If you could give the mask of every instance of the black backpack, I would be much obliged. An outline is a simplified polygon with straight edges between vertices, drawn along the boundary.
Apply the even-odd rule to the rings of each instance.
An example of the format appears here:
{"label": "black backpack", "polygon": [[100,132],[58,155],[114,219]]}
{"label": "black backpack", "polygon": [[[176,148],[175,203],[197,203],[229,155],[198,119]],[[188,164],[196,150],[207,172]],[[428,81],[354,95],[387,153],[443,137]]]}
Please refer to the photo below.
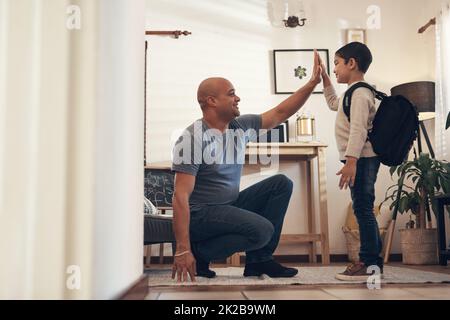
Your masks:
{"label": "black backpack", "polygon": [[344,96],[343,109],[350,123],[350,108],[352,93],[358,88],[364,87],[370,89],[381,103],[374,117],[372,130],[368,132],[368,140],[371,142],[374,152],[379,156],[380,162],[388,166],[397,166],[407,159],[410,150],[414,141],[417,137],[419,125],[418,113],[416,107],[407,99],[401,95],[393,96],[388,96],[384,93],[376,90],[371,86],[363,82],[359,82],[348,89]]}

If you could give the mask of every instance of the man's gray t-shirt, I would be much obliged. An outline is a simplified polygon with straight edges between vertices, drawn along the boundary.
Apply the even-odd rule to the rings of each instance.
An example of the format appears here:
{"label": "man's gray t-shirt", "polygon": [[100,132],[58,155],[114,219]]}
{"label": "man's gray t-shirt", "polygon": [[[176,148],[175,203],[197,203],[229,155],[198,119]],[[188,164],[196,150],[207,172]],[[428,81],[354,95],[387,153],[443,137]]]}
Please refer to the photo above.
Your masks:
{"label": "man's gray t-shirt", "polygon": [[250,141],[255,141],[262,124],[261,115],[248,114],[238,117],[231,121],[225,134],[215,129],[210,129],[202,119],[197,120],[184,131],[175,144],[173,152],[172,170],[196,176],[195,186],[189,200],[190,211],[196,211],[206,206],[217,205],[223,205],[233,203],[238,197],[242,167],[245,160],[245,146]]}

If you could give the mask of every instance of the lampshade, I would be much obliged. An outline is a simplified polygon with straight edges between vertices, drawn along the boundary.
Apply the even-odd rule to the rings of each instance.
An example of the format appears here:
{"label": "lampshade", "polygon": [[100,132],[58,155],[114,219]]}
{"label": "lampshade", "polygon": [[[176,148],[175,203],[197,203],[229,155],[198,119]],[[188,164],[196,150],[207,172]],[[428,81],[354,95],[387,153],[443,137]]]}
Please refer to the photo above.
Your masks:
{"label": "lampshade", "polygon": [[435,106],[435,83],[431,81],[419,81],[417,82],[412,82],[399,85],[391,88],[391,95],[401,95],[408,99],[411,103],[415,105],[419,114],[419,120],[425,120],[434,118]]}

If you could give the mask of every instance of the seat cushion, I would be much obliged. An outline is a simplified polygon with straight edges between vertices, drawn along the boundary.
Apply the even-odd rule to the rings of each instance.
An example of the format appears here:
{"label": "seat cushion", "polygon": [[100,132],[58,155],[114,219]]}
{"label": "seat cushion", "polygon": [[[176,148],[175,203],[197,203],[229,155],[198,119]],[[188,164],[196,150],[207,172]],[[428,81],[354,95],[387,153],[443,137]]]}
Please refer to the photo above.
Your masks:
{"label": "seat cushion", "polygon": [[149,215],[144,215],[144,243],[145,245],[157,243],[175,242],[175,238],[173,234],[172,223],[172,217],[157,216]]}

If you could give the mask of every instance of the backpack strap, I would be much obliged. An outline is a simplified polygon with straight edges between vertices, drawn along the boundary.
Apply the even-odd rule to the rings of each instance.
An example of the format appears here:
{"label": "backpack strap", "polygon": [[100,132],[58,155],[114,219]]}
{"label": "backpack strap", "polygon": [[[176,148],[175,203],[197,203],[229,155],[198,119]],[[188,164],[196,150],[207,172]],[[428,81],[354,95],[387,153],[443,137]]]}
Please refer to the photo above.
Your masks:
{"label": "backpack strap", "polygon": [[381,100],[388,96],[385,93],[378,91],[370,85],[364,82],[359,82],[349,88],[345,93],[343,103],[343,110],[348,119],[349,123],[350,121],[350,112],[351,100],[353,92],[357,89],[363,87],[371,90],[374,94],[376,99]]}

